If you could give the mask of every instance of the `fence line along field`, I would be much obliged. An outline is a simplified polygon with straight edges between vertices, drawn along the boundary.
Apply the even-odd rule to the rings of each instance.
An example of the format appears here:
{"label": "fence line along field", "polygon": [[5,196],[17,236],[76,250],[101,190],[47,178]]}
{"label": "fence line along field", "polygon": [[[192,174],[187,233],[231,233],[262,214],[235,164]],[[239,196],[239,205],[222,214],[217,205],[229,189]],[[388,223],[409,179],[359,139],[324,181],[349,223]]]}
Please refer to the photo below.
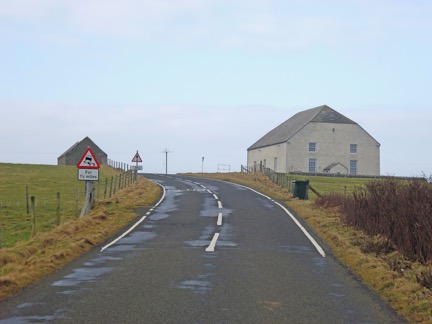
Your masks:
{"label": "fence line along field", "polygon": [[[85,194],[85,181],[78,181],[77,168],[73,166],[39,165],[0,163],[0,248],[13,246],[17,241],[27,241],[34,231],[46,231],[55,227],[58,223],[76,218],[81,210]],[[119,171],[103,165],[100,169],[99,180],[95,186],[95,196],[96,200],[108,197],[131,180]],[[30,200],[33,195],[35,203],[35,218],[36,228],[34,228],[32,220],[33,215]]]}

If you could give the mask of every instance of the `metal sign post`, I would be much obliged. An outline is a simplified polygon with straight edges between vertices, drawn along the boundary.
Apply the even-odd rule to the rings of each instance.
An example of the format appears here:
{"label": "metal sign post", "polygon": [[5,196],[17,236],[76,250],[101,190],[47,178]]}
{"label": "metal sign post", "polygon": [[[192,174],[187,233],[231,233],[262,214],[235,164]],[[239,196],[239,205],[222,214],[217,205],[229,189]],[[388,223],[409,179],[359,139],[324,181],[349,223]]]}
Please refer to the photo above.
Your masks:
{"label": "metal sign post", "polygon": [[79,161],[77,165],[78,171],[78,180],[82,181],[86,181],[85,186],[85,201],[81,212],[79,217],[81,218],[89,212],[94,201],[94,181],[99,181],[99,171],[100,165],[89,146]]}
{"label": "metal sign post", "polygon": [[141,162],[142,162],[142,160],[137,150],[135,155],[134,156],[132,160],[132,162],[136,162],[136,164],[135,166],[131,166],[131,170],[134,170],[134,181],[137,182],[137,178],[138,170],[142,170],[142,166],[139,166],[138,163]]}

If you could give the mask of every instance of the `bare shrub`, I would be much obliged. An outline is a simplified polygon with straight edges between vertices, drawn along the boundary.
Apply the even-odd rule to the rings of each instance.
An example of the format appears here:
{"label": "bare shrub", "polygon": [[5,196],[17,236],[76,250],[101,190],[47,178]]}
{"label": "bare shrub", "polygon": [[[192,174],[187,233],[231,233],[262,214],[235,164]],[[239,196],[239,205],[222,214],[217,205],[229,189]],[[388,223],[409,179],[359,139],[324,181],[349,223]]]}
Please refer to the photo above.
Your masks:
{"label": "bare shrub", "polygon": [[367,184],[365,188],[357,188],[346,200],[342,205],[343,220],[346,224],[363,231],[372,236],[381,235],[385,237],[406,257],[411,260],[417,260],[424,263],[432,259],[432,246],[429,241],[432,236],[432,185],[424,181],[413,181],[403,182],[391,179],[373,181]]}
{"label": "bare shrub", "polygon": [[335,194],[326,195],[316,200],[316,206],[326,208],[340,208],[343,222],[348,225],[364,232],[371,237],[383,237],[382,241],[373,242],[363,247],[364,251],[376,252],[389,251],[394,247],[409,260],[423,262],[432,261],[432,245],[430,241],[432,234],[432,184],[427,181],[414,180],[404,181],[392,179],[370,181],[365,187],[356,188],[351,195],[346,196]]}
{"label": "bare shrub", "polygon": [[346,196],[339,194],[326,194],[316,199],[315,204],[316,206],[324,208],[329,208],[342,207],[346,200]]}

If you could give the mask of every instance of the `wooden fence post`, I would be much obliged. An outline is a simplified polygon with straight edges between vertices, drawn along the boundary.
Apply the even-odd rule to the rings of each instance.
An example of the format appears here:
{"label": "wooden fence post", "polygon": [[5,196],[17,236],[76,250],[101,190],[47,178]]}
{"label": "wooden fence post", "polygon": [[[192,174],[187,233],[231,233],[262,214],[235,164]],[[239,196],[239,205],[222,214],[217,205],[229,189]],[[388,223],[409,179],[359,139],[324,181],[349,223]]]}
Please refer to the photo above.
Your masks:
{"label": "wooden fence post", "polygon": [[33,237],[35,236],[37,231],[36,230],[36,224],[35,203],[35,196],[31,196],[30,198],[31,202],[32,220],[32,226],[31,237]]}
{"label": "wooden fence post", "polygon": [[113,179],[113,177],[111,177],[110,187],[109,198],[111,198],[112,194]]}
{"label": "wooden fence post", "polygon": [[118,176],[115,176],[114,184],[113,188],[114,186],[113,194],[115,194],[117,189],[117,180]]}
{"label": "wooden fence post", "polygon": [[56,221],[58,227],[61,223],[60,214],[60,192],[57,192],[57,202],[56,217]]}
{"label": "wooden fence post", "polygon": [[107,192],[108,178],[106,178],[105,184],[104,195],[104,199],[106,199]]}
{"label": "wooden fence post", "polygon": [[30,214],[29,198],[28,186],[26,186],[26,209],[27,215]]}

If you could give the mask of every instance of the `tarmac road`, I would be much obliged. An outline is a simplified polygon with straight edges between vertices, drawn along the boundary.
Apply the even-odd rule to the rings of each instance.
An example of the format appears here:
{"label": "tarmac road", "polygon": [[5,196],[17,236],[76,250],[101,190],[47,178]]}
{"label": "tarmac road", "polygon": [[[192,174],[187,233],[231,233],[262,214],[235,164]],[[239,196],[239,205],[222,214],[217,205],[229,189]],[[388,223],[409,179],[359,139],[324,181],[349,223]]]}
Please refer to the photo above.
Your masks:
{"label": "tarmac road", "polygon": [[149,174],[145,176],[164,186],[165,195],[155,208],[141,210],[143,216],[134,228],[121,239],[109,241],[45,280],[0,303],[0,323],[39,323],[43,322],[68,323],[395,323],[404,322],[381,300],[360,282],[332,256],[328,248],[293,219],[291,215],[276,202],[242,186],[215,180]]}

